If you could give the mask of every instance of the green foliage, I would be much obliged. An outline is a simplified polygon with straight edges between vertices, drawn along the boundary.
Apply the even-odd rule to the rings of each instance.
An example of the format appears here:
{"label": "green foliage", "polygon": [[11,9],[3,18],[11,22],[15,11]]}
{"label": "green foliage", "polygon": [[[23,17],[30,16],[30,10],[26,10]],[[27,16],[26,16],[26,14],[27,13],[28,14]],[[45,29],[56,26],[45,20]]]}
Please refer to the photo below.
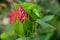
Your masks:
{"label": "green foliage", "polygon": [[32,24],[26,17],[23,24],[25,36],[29,36],[27,35],[31,34],[32,30]]}
{"label": "green foliage", "polygon": [[43,18],[41,19],[44,21],[49,21],[54,18],[54,15],[50,15],[46,16]]}
{"label": "green foliage", "polygon": [[24,35],[24,32],[23,25],[20,21],[19,19],[15,19],[16,21],[14,23],[14,29],[18,36],[19,35],[21,37],[25,36]]}
{"label": "green foliage", "polygon": [[[19,1],[22,1],[22,2],[20,2],[21,7],[22,6],[22,7],[29,15],[31,19],[31,20],[29,20],[26,18],[25,18],[23,23],[19,19],[15,19],[15,21],[14,24],[9,24],[9,25],[7,25],[7,27],[5,28],[6,32],[4,32],[1,34],[1,38],[2,40],[10,40],[10,38],[13,38],[11,40],[27,40],[27,39],[29,40],[28,37],[30,38],[30,40],[34,40],[35,38],[34,38],[37,35],[38,37],[37,38],[39,38],[39,40],[49,40],[54,33],[55,30],[58,32],[58,35],[60,35],[60,19],[59,18],[60,17],[60,6],[58,6],[57,7],[56,6],[50,3],[50,1],[44,0],[44,1],[42,1],[41,5],[33,4],[33,3],[21,3],[24,2],[25,0],[20,0],[18,1],[19,4]],[[13,8],[14,8],[14,10],[17,10],[18,7],[18,4],[16,3],[13,4],[14,7]],[[34,37],[31,38],[30,37],[34,35]],[[37,1],[40,1],[40,0],[37,0]],[[48,15],[46,16],[46,15]],[[53,14],[53,15],[52,15]],[[36,40],[37,40],[37,39]]]}
{"label": "green foliage", "polygon": [[21,4],[21,5],[25,11],[29,14],[32,20],[35,20],[41,17],[38,16],[40,15],[39,12],[38,5],[37,5],[30,3],[25,3]]}
{"label": "green foliage", "polygon": [[40,30],[42,32],[40,33],[45,33],[52,32],[56,29],[51,25],[49,24],[44,21],[38,19],[38,20],[35,21],[42,26]]}

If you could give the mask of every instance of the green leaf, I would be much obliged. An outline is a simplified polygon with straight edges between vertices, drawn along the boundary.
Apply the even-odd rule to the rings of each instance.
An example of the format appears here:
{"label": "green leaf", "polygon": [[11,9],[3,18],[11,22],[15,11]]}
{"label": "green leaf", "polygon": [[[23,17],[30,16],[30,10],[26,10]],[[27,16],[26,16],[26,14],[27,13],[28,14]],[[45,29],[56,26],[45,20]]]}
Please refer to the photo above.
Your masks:
{"label": "green leaf", "polygon": [[24,31],[22,22],[18,19],[15,19],[18,21],[14,22],[14,27],[15,31],[17,34],[18,35],[21,37],[24,36]]}
{"label": "green leaf", "polygon": [[33,9],[37,9],[34,11],[38,10],[38,8],[37,10],[38,6],[34,4],[30,3],[24,3],[20,5],[22,6],[22,8],[29,14],[32,20],[35,20],[39,18],[37,15],[37,13],[33,11]]}
{"label": "green leaf", "polygon": [[41,29],[40,30],[42,33],[53,32],[55,29],[56,28],[51,25],[47,23],[46,22],[39,19],[38,18],[36,22],[41,25]]}
{"label": "green leaf", "polygon": [[23,27],[24,25],[24,30],[25,36],[27,36],[31,34],[32,28],[32,24],[26,17],[24,20]]}
{"label": "green leaf", "polygon": [[32,20],[35,20],[40,18],[32,11],[34,10],[30,10],[30,13],[29,14]]}
{"label": "green leaf", "polygon": [[46,26],[50,27],[48,26],[52,27],[53,27],[53,26],[49,24],[42,20],[38,19],[37,18],[36,22],[41,25],[46,27]]}
{"label": "green leaf", "polygon": [[39,17],[40,15],[39,14],[38,7],[34,9],[33,8],[33,12]]}
{"label": "green leaf", "polygon": [[10,37],[10,34],[5,32],[1,34],[1,39],[6,39]]}
{"label": "green leaf", "polygon": [[16,11],[18,7],[18,4],[17,3],[13,3],[13,6]]}
{"label": "green leaf", "polygon": [[44,21],[49,21],[54,18],[54,15],[49,15],[44,17],[41,19]]}
{"label": "green leaf", "polygon": [[23,8],[24,9],[28,8],[26,9],[32,9],[34,6],[34,4],[30,3],[22,3],[21,5]]}

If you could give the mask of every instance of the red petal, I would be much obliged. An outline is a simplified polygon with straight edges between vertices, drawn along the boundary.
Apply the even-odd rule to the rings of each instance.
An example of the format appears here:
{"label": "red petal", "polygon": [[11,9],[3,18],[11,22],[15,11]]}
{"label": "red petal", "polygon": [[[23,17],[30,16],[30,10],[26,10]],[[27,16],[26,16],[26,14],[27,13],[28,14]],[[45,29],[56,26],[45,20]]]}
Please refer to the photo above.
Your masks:
{"label": "red petal", "polygon": [[12,10],[10,12],[10,23],[13,23],[14,21],[15,12]]}

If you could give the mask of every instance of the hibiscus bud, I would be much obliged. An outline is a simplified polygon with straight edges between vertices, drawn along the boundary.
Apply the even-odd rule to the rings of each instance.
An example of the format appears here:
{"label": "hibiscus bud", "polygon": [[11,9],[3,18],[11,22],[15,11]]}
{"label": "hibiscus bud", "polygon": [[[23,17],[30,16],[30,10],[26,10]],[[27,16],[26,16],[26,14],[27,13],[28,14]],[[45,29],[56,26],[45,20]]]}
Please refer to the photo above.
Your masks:
{"label": "hibiscus bud", "polygon": [[18,5],[18,9],[15,11],[12,10],[10,13],[10,22],[13,23],[14,21],[14,17],[15,15],[17,19],[18,18],[23,24],[25,16],[29,21],[30,19],[30,17],[29,16],[21,6],[22,5]]}
{"label": "hibiscus bud", "polygon": [[21,6],[22,5],[18,5],[18,8],[16,12],[18,19],[20,19],[21,22],[23,22],[25,17],[29,20],[31,18],[29,16]]}

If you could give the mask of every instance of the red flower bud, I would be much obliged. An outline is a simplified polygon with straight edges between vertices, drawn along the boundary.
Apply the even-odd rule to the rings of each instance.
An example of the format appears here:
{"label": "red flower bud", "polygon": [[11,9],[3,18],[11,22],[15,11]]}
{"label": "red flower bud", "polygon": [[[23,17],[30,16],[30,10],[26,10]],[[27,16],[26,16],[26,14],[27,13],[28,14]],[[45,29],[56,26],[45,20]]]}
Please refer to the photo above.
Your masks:
{"label": "red flower bud", "polygon": [[25,11],[19,4],[18,7],[17,11],[13,12],[15,11],[11,11],[10,14],[10,21],[11,23],[14,22],[14,16],[16,15],[17,18],[23,23],[25,16],[29,21],[30,17],[29,16]]}

